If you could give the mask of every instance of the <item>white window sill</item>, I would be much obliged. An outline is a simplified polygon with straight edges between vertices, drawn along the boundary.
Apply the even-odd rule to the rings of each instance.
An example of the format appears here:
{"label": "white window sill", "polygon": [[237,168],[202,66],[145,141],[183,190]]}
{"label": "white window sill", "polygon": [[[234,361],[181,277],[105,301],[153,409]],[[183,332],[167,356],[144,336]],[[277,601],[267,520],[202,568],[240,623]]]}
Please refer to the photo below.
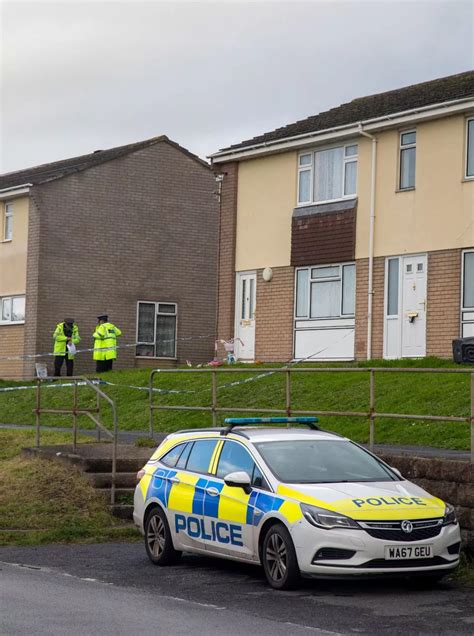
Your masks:
{"label": "white window sill", "polygon": [[342,202],[346,201],[351,200],[357,197],[357,193],[339,198],[330,200],[299,203],[295,204],[297,208],[301,208],[311,206],[315,206]]}
{"label": "white window sill", "polygon": [[462,182],[470,182],[474,181],[474,175],[472,176],[467,176],[462,179]]}
{"label": "white window sill", "polygon": [[413,191],[417,188],[414,186],[410,187],[404,188],[399,188],[395,190],[396,193],[400,193]]}
{"label": "white window sill", "polygon": [[144,360],[142,359],[160,360],[164,360],[177,361],[177,357],[166,357],[146,356],[137,356],[136,354],[135,359]]}
{"label": "white window sill", "polygon": [[25,324],[25,323],[24,319],[23,321],[0,321],[0,327],[2,326],[21,325]]}
{"label": "white window sill", "polygon": [[0,243],[7,243],[12,242],[12,239],[4,239],[0,241]]}

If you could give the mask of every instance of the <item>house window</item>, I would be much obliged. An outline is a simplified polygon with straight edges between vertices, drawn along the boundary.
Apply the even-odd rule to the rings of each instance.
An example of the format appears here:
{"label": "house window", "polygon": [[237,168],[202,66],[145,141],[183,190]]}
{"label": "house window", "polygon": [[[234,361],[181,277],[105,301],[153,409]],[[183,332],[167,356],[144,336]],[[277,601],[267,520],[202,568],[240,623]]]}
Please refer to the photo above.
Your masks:
{"label": "house window", "polygon": [[25,317],[25,296],[18,296],[4,297],[0,299],[0,324],[24,323]]}
{"label": "house window", "polygon": [[467,122],[467,148],[466,171],[466,177],[474,177],[474,119],[469,119]]}
{"label": "house window", "polygon": [[356,195],[357,177],[358,144],[350,144],[343,146],[321,150],[310,153],[303,153],[298,156],[298,204],[322,203]]}
{"label": "house window", "polygon": [[296,293],[295,312],[296,318],[311,319],[338,318],[355,315],[355,264],[339,265],[323,266],[298,269],[296,273]]}
{"label": "house window", "polygon": [[415,188],[416,156],[416,131],[408,131],[400,134],[400,179],[399,188],[402,189]]}
{"label": "house window", "polygon": [[13,203],[5,203],[4,208],[3,231],[3,240],[6,241],[12,240],[13,232]]}
{"label": "house window", "polygon": [[170,358],[176,358],[177,310],[177,305],[174,303],[152,302],[143,302],[139,301],[137,308],[137,342],[142,343],[136,346],[136,356],[141,357]]}

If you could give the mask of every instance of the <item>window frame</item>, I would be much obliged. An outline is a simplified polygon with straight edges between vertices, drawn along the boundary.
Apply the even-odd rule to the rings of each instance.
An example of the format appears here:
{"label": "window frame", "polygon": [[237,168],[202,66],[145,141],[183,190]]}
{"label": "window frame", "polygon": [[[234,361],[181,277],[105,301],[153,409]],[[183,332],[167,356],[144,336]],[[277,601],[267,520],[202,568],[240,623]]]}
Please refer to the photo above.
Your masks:
{"label": "window frame", "polygon": [[[344,279],[344,267],[349,266],[357,267],[355,261],[348,262],[318,265],[299,267],[295,268],[294,317],[294,321],[320,321],[350,319],[355,318],[356,273],[356,269],[354,269],[355,278],[354,293],[354,313],[348,314],[343,314],[343,301],[344,295],[343,291]],[[340,312],[339,315],[323,317],[311,317],[311,289],[312,283],[337,281],[340,280],[339,308]],[[298,283],[298,272],[303,270],[308,270],[306,298],[307,313],[305,316],[297,315]],[[329,268],[332,267],[339,267],[339,274],[336,276],[331,276],[320,278],[313,277],[312,270]]]}
{"label": "window frame", "polygon": [[[2,242],[11,242],[13,239],[13,215],[14,217],[13,208],[13,201],[5,201],[3,205],[2,233]],[[7,219],[10,219],[10,236],[7,237]]]}
{"label": "window frame", "polygon": [[[0,326],[13,325],[18,325],[25,324],[26,310],[26,294],[14,294],[12,295],[4,296],[0,297]],[[13,308],[13,300],[17,298],[21,298],[25,299],[25,315],[23,319],[19,321],[9,320],[2,320],[3,308],[3,303],[9,299],[11,306],[10,312],[12,316]]]}
{"label": "window frame", "polygon": [[[405,191],[412,190],[416,188],[416,171],[417,137],[417,132],[416,128],[414,129],[403,130],[399,132],[399,139],[398,162],[399,165],[398,170],[398,191]],[[402,151],[412,149],[410,148],[415,148],[415,175],[414,184],[409,186],[402,186]],[[403,135],[409,134],[414,132],[415,136],[415,142],[408,144],[402,144],[402,139]]]}
{"label": "window frame", "polygon": [[[303,207],[313,205],[321,205],[345,200],[349,200],[357,197],[357,182],[359,163],[359,143],[357,139],[346,143],[338,143],[312,148],[298,152],[297,159],[297,194],[296,207]],[[343,148],[341,184],[341,196],[335,198],[318,201],[315,200],[314,195],[315,173],[315,153],[324,151],[337,149],[335,148]],[[346,163],[357,163],[356,184],[356,193],[344,195]],[[310,197],[309,201],[300,202],[300,173],[305,171],[310,171]],[[346,148],[351,146],[357,146],[357,151],[356,155],[346,156]],[[309,155],[311,158],[311,162],[304,166],[300,165],[301,156]]]}
{"label": "window frame", "polygon": [[[154,342],[144,343],[148,346],[153,346],[155,355],[151,356],[145,355],[137,355],[137,347],[135,350],[135,358],[140,359],[153,359],[176,360],[177,356],[178,330],[178,303],[170,301],[166,301],[160,300],[161,301],[138,300],[136,308],[136,342],[138,343],[139,318],[140,312],[140,304],[155,305],[154,318]],[[175,331],[174,356],[156,356],[156,342],[157,320],[157,315],[174,316],[175,318]],[[176,308],[174,314],[167,312],[159,312],[159,305],[172,305]]]}
{"label": "window frame", "polygon": [[469,126],[472,121],[473,123],[473,148],[474,146],[474,116],[466,118],[466,122],[465,127],[466,128],[465,135],[465,144],[464,179],[467,180],[474,180],[474,157],[473,160],[473,170],[472,174],[468,174],[468,164],[469,142]]}

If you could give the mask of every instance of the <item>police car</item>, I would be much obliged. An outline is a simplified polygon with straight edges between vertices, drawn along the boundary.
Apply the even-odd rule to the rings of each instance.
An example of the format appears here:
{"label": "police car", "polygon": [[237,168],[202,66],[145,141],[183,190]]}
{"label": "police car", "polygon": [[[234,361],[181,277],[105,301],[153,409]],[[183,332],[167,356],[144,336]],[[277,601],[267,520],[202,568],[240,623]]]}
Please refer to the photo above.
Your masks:
{"label": "police car", "polygon": [[[398,471],[347,438],[319,429],[314,418],[237,418],[226,420],[226,427],[181,431],[167,436],[137,476],[139,480],[134,497],[134,521],[144,535],[146,551],[155,565],[170,565],[185,551],[262,564],[269,584],[276,589],[294,589],[301,577],[381,575],[421,575],[437,580],[459,564],[460,532],[453,507],[403,478]],[[308,425],[308,429],[259,426],[282,422]]]}

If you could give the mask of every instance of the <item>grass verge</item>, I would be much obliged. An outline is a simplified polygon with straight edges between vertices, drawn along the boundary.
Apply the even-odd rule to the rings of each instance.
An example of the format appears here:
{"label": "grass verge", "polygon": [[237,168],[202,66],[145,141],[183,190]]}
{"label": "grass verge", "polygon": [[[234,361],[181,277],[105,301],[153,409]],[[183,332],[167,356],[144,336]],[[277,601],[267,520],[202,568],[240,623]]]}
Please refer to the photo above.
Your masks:
{"label": "grass verge", "polygon": [[[34,432],[2,430],[0,434],[0,524],[0,545],[37,545],[46,543],[91,542],[130,540],[138,537],[136,530],[111,515],[105,502],[82,473],[74,468],[47,460],[21,458],[20,451],[22,447],[34,445]],[[71,437],[66,433],[44,432],[43,444],[70,443]]]}
{"label": "grass verge", "polygon": [[[379,373],[376,377],[376,411],[390,413],[408,413],[413,415],[470,416],[470,374]],[[329,373],[319,372],[314,374],[296,373],[292,376],[292,408],[299,410],[342,410],[367,412],[369,405],[369,373]],[[376,443],[422,445],[461,450],[468,450],[470,441],[469,423],[432,422],[412,419],[404,420],[380,418],[376,420]],[[244,381],[261,374],[261,365],[243,365],[245,373],[223,373],[218,376],[218,405],[225,408],[241,407],[285,409],[285,375],[281,373],[264,376],[246,383],[234,384],[235,380]],[[147,431],[149,423],[148,395],[149,369],[135,369],[111,372],[102,377],[117,386],[100,387],[116,401],[120,430]],[[170,391],[183,391],[183,393],[154,394],[155,402],[165,405],[211,406],[210,374],[163,374],[156,375],[156,387]],[[1,423],[34,424],[35,390],[31,390],[0,393]],[[211,414],[202,412],[155,411],[154,430],[168,432],[184,428],[210,426]],[[322,426],[363,443],[368,442],[368,422],[366,417],[360,418],[336,416],[321,417]],[[391,367],[448,369],[461,367],[449,361],[432,358],[418,360],[382,361],[336,364],[314,364],[304,363],[304,367],[313,366]],[[72,388],[59,388],[57,382],[43,389],[42,406],[51,408],[72,407]],[[42,415],[43,424],[71,427],[71,416]],[[80,387],[80,407],[91,407],[94,403],[94,396],[88,387]],[[111,427],[111,412],[106,404],[103,414],[105,422]],[[87,428],[93,426],[86,418],[80,418],[80,427]],[[0,388],[25,383],[0,382]],[[218,424],[232,413],[218,414]]]}

